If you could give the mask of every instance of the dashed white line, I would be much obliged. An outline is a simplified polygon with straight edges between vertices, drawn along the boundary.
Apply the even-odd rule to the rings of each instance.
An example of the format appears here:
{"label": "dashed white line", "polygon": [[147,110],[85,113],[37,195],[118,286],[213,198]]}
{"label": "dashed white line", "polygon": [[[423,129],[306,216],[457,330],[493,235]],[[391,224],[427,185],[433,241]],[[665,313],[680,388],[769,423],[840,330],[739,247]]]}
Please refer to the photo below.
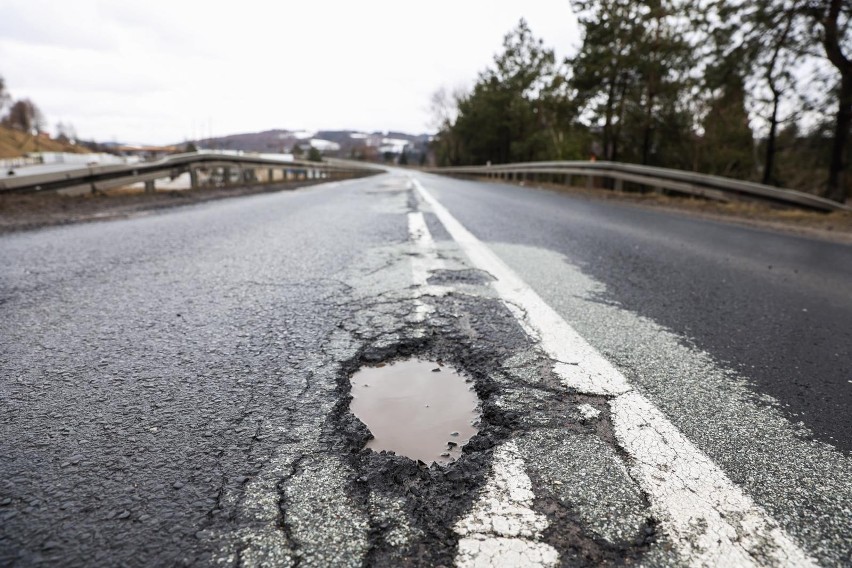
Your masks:
{"label": "dashed white line", "polygon": [[621,446],[635,461],[632,473],[649,497],[663,529],[690,566],[816,566],[816,562],[793,541],[768,514],[737,486],[699,449],[693,444],[644,396],[634,391],[624,376],[579,335],[572,327],[494,253],[463,226],[417,180],[413,180],[416,189],[474,265],[494,276],[493,286],[504,302],[519,319],[524,328],[533,332],[544,350],[555,362],[554,369],[567,387],[583,394],[611,396],[611,415],[617,438]]}
{"label": "dashed white line", "polygon": [[[559,553],[549,545],[537,541],[540,534],[548,525],[546,517],[533,511],[531,506],[534,495],[531,488],[531,482],[524,469],[524,463],[514,442],[508,442],[495,452],[492,474],[471,512],[453,528],[461,536],[456,562],[459,568],[517,567],[542,568],[556,565]],[[410,260],[413,281],[418,290],[415,300],[415,320],[421,323],[432,309],[423,299],[425,295],[442,293],[443,287],[430,285],[427,280],[432,272],[446,267],[440,258],[422,212],[413,212],[408,215],[409,235],[416,253]]]}
{"label": "dashed white line", "polygon": [[437,255],[435,244],[429,231],[422,212],[410,212],[408,216],[409,235],[418,254],[412,258],[412,272],[414,284],[418,286],[427,286],[430,272],[444,268],[444,263]]}
{"label": "dashed white line", "polygon": [[434,271],[444,268],[444,263],[438,256],[434,241],[425,222],[422,212],[412,212],[408,214],[409,235],[414,247],[415,254],[411,258],[411,265],[412,279],[416,289],[414,301],[415,305],[414,321],[419,322],[424,321],[427,315],[433,310],[422,298],[428,294],[437,295],[442,294],[442,288],[430,285],[428,281],[430,274]]}
{"label": "dashed white line", "polygon": [[460,568],[485,567],[545,567],[557,565],[559,553],[551,546],[539,541],[541,534],[549,525],[547,518],[531,508],[534,497],[531,480],[526,474],[523,461],[514,442],[505,443],[495,451],[492,473],[469,514],[459,521],[453,529],[460,535],[456,565]]}

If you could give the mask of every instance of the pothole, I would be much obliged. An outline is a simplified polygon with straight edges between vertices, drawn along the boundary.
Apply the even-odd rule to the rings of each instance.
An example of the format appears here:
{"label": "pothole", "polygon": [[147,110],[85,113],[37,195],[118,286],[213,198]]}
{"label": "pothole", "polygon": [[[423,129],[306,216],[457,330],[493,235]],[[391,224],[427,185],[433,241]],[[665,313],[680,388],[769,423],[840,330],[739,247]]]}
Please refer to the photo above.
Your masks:
{"label": "pothole", "polygon": [[430,464],[434,462],[446,464],[460,458],[462,448],[477,432],[480,415],[478,407],[479,400],[470,381],[452,367],[418,359],[408,360],[363,368],[352,376],[350,411],[367,426],[374,437],[366,446],[376,451],[388,450]]}

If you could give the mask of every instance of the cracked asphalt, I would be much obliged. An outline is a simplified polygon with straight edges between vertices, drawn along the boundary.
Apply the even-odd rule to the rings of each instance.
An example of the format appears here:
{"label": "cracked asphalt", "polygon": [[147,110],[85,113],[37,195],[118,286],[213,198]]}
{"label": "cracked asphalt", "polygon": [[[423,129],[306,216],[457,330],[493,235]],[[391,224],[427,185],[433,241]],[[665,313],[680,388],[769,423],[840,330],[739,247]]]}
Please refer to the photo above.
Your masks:
{"label": "cracked asphalt", "polygon": [[[200,204],[122,220],[57,227],[0,236],[0,565],[5,566],[552,566],[849,565],[852,539],[852,247],[506,185],[466,182],[418,174],[414,178],[620,374],[634,389],[623,398],[567,386],[559,368],[577,363],[553,360],[524,310],[501,295],[496,278],[466,253],[405,172],[392,172],[370,178]],[[351,375],[363,365],[412,357],[445,362],[467,374],[480,400],[480,429],[452,466],[425,466],[402,456],[364,449],[371,433],[349,410]],[[676,522],[695,482],[709,482],[720,504],[685,528]],[[648,423],[631,419],[635,395],[668,422]],[[681,443],[648,450],[642,427]],[[679,487],[661,479],[684,460],[690,468]],[[411,216],[421,215],[428,235],[414,232]],[[746,511],[731,520],[722,512]]]}

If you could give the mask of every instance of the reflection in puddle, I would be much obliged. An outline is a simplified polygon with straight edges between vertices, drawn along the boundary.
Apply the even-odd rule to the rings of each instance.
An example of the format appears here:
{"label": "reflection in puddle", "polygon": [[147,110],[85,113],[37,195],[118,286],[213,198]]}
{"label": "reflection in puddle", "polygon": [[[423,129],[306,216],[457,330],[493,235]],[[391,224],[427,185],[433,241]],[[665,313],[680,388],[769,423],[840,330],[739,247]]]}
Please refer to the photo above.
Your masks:
{"label": "reflection in puddle", "polygon": [[374,367],[365,367],[352,376],[352,399],[350,409],[369,429],[374,437],[366,446],[376,451],[388,450],[428,464],[432,462],[447,463],[460,458],[461,448],[479,430],[473,425],[479,421],[478,398],[471,384],[455,369],[432,362],[413,359]]}

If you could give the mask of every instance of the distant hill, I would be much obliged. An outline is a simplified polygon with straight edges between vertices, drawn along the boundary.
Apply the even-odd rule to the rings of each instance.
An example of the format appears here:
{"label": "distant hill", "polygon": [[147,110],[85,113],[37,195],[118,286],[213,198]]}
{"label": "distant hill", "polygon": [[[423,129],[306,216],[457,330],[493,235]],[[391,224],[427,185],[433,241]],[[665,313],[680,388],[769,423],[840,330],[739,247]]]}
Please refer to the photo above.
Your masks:
{"label": "distant hill", "polygon": [[274,129],[260,132],[235,134],[218,137],[201,139],[193,141],[199,148],[256,152],[306,152],[311,146],[319,149],[324,155],[336,157],[364,159],[375,161],[397,160],[404,151],[411,163],[428,153],[428,144],[431,138],[429,134],[414,135],[400,132],[364,132],[349,130],[302,131],[281,129]]}
{"label": "distant hill", "polygon": [[59,141],[42,136],[37,137],[15,130],[0,126],[0,158],[15,158],[24,156],[27,152],[57,152],[88,153],[89,150],[81,146]]}

